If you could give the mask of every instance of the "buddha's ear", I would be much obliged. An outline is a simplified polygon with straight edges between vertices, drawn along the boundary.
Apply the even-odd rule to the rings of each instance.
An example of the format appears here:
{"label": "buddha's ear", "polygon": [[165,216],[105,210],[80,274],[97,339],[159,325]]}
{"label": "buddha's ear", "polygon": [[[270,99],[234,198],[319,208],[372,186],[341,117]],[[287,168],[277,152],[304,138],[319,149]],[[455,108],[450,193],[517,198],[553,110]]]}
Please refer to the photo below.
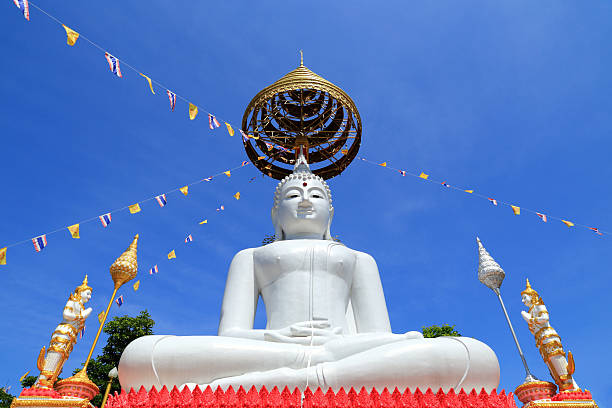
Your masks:
{"label": "buddha's ear", "polygon": [[282,228],[279,224],[278,222],[277,215],[277,209],[273,207],[271,211],[271,216],[273,224],[275,231],[275,241],[283,240],[284,238]]}
{"label": "buddha's ear", "polygon": [[329,240],[333,240],[332,236],[331,235],[330,229],[333,218],[334,213],[334,209],[333,206],[330,210],[330,215],[328,223],[326,233],[325,231],[324,239]]}

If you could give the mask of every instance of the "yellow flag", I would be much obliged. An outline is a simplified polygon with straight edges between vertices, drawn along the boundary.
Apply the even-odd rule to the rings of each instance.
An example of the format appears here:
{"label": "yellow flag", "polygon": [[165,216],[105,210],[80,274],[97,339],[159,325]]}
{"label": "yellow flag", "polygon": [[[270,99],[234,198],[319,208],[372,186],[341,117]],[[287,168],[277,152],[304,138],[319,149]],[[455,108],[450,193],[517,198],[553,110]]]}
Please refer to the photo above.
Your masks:
{"label": "yellow flag", "polygon": [[188,195],[188,186],[184,186],[179,189],[181,192],[182,193],[186,196]]}
{"label": "yellow flag", "polygon": [[228,132],[230,136],[234,136],[234,131],[232,127],[229,123],[225,122],[225,124],[227,128]]}
{"label": "yellow flag", "polygon": [[201,225],[204,224],[207,224],[207,219],[204,220],[198,223]]}
{"label": "yellow flag", "polygon": [[141,209],[138,203],[131,205],[128,207],[131,214],[133,214],[137,213],[141,211]]}
{"label": "yellow flag", "polygon": [[561,220],[567,227],[571,227],[575,225],[575,224],[570,221],[565,220]]}
{"label": "yellow flag", "polygon": [[237,193],[232,196],[237,200],[239,200],[241,196],[239,191],[238,193],[237,191]]}
{"label": "yellow flag", "polygon": [[344,155],[348,154],[348,149],[343,149],[342,148],[341,153]]}
{"label": "yellow flag", "polygon": [[5,247],[0,249],[0,265],[6,265],[6,260],[7,248]]}
{"label": "yellow flag", "polygon": [[420,172],[422,173],[418,176],[423,179],[428,179],[429,175],[424,173],[425,172]]}
{"label": "yellow flag", "polygon": [[257,160],[264,160],[266,157],[267,156],[258,156]]}
{"label": "yellow flag", "polygon": [[73,239],[78,239],[80,238],[79,231],[79,224],[75,224],[67,227]]}
{"label": "yellow flag", "polygon": [[467,193],[471,193],[470,194],[474,192],[474,190],[463,190]]}
{"label": "yellow flag", "polygon": [[520,207],[512,205],[511,206],[513,211],[515,215],[520,215]]}
{"label": "yellow flag", "polygon": [[155,94],[154,90],[152,86],[152,82],[150,78],[147,76],[141,73],[139,74],[142,76],[147,80],[150,87],[151,92],[154,94]]}
{"label": "yellow flag", "polygon": [[98,320],[100,324],[104,321],[105,313],[104,311],[103,311],[98,314]]}
{"label": "yellow flag", "polygon": [[227,177],[231,177],[231,173],[229,169],[228,171],[225,171],[224,173]]}
{"label": "yellow flag", "polygon": [[190,120],[194,120],[198,113],[198,109],[197,106],[196,106],[191,103],[189,103],[189,114]]}
{"label": "yellow flag", "polygon": [[387,166],[387,162],[384,162],[380,164],[380,166],[385,167]]}
{"label": "yellow flag", "polygon": [[20,382],[24,380],[26,378],[30,371],[27,371],[26,373],[21,376],[19,380]]}
{"label": "yellow flag", "polygon": [[175,250],[173,250],[167,255],[168,259],[172,259],[176,258]]}
{"label": "yellow flag", "polygon": [[79,33],[62,24],[62,25],[66,32],[67,36],[67,44],[71,46],[73,46],[76,42],[79,37]]}
{"label": "yellow flag", "polygon": [[139,289],[140,281],[141,280],[139,280],[135,282],[133,286],[134,291],[137,291]]}

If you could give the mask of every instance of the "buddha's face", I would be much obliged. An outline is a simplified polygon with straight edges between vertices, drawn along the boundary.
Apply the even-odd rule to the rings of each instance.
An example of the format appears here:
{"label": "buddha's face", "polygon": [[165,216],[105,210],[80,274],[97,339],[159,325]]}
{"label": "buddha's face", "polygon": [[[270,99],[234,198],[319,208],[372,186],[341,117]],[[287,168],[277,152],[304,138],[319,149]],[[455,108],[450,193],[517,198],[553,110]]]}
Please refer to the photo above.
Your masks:
{"label": "buddha's face", "polygon": [[88,302],[91,298],[91,290],[87,289],[80,292],[80,295],[82,303],[84,303]]}
{"label": "buddha's face", "polygon": [[523,294],[522,297],[522,301],[525,306],[530,307],[532,306],[532,300],[531,296],[527,294]]}
{"label": "buddha's face", "polygon": [[326,193],[325,186],[318,180],[314,178],[309,178],[305,180],[297,179],[289,180],[284,184],[280,194],[279,202],[273,216],[274,223],[280,226],[286,238],[315,238],[322,239],[326,232],[332,216],[332,212],[329,199]]}

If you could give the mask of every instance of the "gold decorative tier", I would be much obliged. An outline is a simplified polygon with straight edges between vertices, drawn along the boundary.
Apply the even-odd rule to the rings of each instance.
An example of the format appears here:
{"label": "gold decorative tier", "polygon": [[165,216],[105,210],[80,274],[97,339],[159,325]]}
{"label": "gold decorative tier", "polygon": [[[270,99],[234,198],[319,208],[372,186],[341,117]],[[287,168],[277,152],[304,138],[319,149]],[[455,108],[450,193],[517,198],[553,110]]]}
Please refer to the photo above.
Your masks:
{"label": "gold decorative tier", "polygon": [[360,146],[362,126],[360,115],[354,102],[344,90],[304,66],[302,62],[298,67],[257,93],[248,105],[243,116],[242,129],[249,136],[242,139],[247,154],[252,163],[265,174],[276,179],[281,179],[290,174],[298,154],[301,150],[309,164],[316,164],[312,168],[313,173],[325,179],[338,175],[349,165],[356,156]]}
{"label": "gold decorative tier", "polygon": [[98,394],[99,394],[99,389],[96,384],[92,382],[84,371],[79,371],[77,374],[71,377],[58,381],[55,386],[56,391],[61,395],[85,399],[90,400]]}

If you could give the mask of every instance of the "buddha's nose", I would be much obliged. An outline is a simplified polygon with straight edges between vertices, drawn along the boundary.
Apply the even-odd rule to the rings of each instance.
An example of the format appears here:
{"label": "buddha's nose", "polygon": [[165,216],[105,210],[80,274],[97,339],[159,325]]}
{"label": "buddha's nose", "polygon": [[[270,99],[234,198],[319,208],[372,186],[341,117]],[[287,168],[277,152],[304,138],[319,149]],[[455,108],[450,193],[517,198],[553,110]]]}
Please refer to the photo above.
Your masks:
{"label": "buddha's nose", "polygon": [[305,208],[312,207],[312,203],[306,198],[305,198],[299,202],[298,207]]}

